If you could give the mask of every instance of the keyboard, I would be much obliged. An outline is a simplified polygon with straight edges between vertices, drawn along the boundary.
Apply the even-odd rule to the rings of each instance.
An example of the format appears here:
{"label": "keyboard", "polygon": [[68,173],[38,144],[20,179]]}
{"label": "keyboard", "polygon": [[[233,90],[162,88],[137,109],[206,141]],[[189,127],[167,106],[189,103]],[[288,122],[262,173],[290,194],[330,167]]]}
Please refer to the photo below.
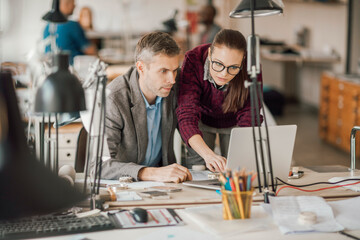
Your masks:
{"label": "keyboard", "polygon": [[45,216],[38,216],[6,221],[0,221],[0,239],[15,239],[38,238],[52,236],[87,232],[108,230],[116,228],[115,227],[112,222],[107,218],[101,215],[79,218],[74,215],[64,215],[60,216],[54,215],[47,215]]}

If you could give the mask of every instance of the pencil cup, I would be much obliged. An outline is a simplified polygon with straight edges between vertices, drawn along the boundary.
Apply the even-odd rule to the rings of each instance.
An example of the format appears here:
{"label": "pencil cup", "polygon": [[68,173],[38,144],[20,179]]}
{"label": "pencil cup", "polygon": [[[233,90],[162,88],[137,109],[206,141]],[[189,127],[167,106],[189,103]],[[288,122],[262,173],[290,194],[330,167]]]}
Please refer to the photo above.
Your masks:
{"label": "pencil cup", "polygon": [[242,191],[238,192],[236,191],[230,191],[222,190],[223,215],[223,219],[225,220],[242,219],[250,218],[251,214],[251,210],[252,202],[253,191]]}

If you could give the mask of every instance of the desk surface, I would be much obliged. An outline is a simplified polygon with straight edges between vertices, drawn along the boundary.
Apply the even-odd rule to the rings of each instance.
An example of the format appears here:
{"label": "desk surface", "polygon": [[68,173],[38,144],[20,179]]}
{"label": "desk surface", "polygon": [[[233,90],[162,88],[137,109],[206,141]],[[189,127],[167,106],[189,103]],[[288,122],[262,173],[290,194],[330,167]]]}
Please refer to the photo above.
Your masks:
{"label": "desk surface", "polygon": [[[351,197],[360,196],[360,192],[357,192],[340,187],[338,188],[324,190],[316,192],[305,192],[289,188],[285,188],[279,192],[279,196],[297,196],[301,195],[308,196],[319,196],[323,197],[327,200],[335,200],[339,198],[344,198]],[[337,172],[319,173],[306,169],[305,168],[305,173],[303,177],[299,179],[288,180],[288,183],[292,184],[299,185],[307,184],[317,182],[328,182],[328,180],[334,177],[350,177],[350,172]],[[329,187],[331,185],[314,185],[316,186],[307,187],[305,188],[310,190],[317,189],[325,187]],[[360,179],[360,171],[357,170],[355,173]]]}
{"label": "desk surface", "polygon": [[[108,239],[155,239],[151,237],[158,239],[187,239],[190,234],[196,235],[196,239],[239,239],[239,234],[225,235],[214,234],[213,232],[197,223],[188,215],[184,209],[177,209],[177,211],[187,225],[183,226],[152,228],[112,230],[108,231],[89,233],[84,233],[75,238],[75,236],[64,236],[49,238],[41,238],[44,239],[60,239],[58,240],[81,239],[99,240]],[[185,208],[193,206],[205,206],[205,204],[212,204],[221,202],[221,198],[215,191],[182,186],[184,191],[172,194],[172,199],[168,200],[159,200],[145,199],[144,201],[115,203],[117,202],[109,202],[112,206],[121,207],[129,207],[142,206],[146,208],[160,207]],[[256,212],[256,220],[260,217],[262,222],[266,222],[262,228],[241,233],[241,239],[263,239],[271,235],[270,239],[295,239],[293,240],[308,239],[345,240],[350,238],[338,233],[316,233],[283,235],[273,221],[265,212],[262,207],[253,205],[252,213]],[[300,179],[291,180],[291,184],[304,184],[316,181],[326,181],[330,178],[336,176],[345,176],[345,173],[317,173],[306,169],[304,177]],[[340,188],[339,189],[313,193],[310,195],[317,195],[324,196],[327,200],[331,200],[359,195],[360,193],[353,192]],[[250,224],[245,222],[250,220],[236,220],[232,221],[224,220],[219,220],[219,227],[226,222],[230,224]],[[304,192],[289,190],[283,190],[280,195],[306,195]],[[349,231],[349,233],[360,238],[360,230],[358,231]],[[176,184],[166,184],[170,186]],[[359,170],[356,174],[360,175]],[[135,190],[139,192],[144,190]],[[253,217],[250,221],[254,221]]]}

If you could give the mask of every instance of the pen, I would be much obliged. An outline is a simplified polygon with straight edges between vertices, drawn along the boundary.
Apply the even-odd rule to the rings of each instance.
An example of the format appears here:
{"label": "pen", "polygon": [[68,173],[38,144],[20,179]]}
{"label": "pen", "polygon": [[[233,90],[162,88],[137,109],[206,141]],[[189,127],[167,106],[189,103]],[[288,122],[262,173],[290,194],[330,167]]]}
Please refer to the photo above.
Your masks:
{"label": "pen", "polygon": [[252,176],[250,173],[247,177],[247,190],[250,190],[251,188],[251,180]]}
{"label": "pen", "polygon": [[236,190],[236,189],[233,178],[231,178],[230,181],[231,190],[235,192]]}
{"label": "pen", "polygon": [[243,180],[241,179],[240,178],[239,183],[240,191],[241,191],[245,190],[243,188]]}
{"label": "pen", "polygon": [[234,179],[236,190],[236,194],[239,207],[240,211],[241,218],[243,219],[245,218],[244,213],[244,209],[242,199],[240,195],[241,194],[239,184],[239,179],[237,173],[234,174]]}

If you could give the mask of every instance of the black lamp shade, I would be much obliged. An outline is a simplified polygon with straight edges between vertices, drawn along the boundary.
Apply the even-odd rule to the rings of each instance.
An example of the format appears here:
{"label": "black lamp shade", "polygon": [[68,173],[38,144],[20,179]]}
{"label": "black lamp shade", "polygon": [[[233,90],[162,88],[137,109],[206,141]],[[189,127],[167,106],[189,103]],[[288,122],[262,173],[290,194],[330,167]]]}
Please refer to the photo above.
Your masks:
{"label": "black lamp shade", "polygon": [[59,7],[59,0],[54,0],[52,5],[52,9],[43,16],[42,19],[49,22],[56,23],[62,23],[67,22],[67,18],[60,12]]}
{"label": "black lamp shade", "polygon": [[67,54],[61,53],[55,56],[55,64],[57,68],[56,72],[52,73],[47,77],[41,87],[38,89],[35,100],[35,112],[57,113],[72,112],[76,112],[86,110],[84,91],[78,79],[75,75],[71,74],[68,69],[69,63],[69,55]]}
{"label": "black lamp shade", "polygon": [[[254,17],[267,16],[283,13],[283,10],[281,6],[280,6],[272,0],[252,0],[255,2],[254,13]],[[229,15],[232,18],[250,18],[251,16],[251,0],[242,0],[240,3]]]}

